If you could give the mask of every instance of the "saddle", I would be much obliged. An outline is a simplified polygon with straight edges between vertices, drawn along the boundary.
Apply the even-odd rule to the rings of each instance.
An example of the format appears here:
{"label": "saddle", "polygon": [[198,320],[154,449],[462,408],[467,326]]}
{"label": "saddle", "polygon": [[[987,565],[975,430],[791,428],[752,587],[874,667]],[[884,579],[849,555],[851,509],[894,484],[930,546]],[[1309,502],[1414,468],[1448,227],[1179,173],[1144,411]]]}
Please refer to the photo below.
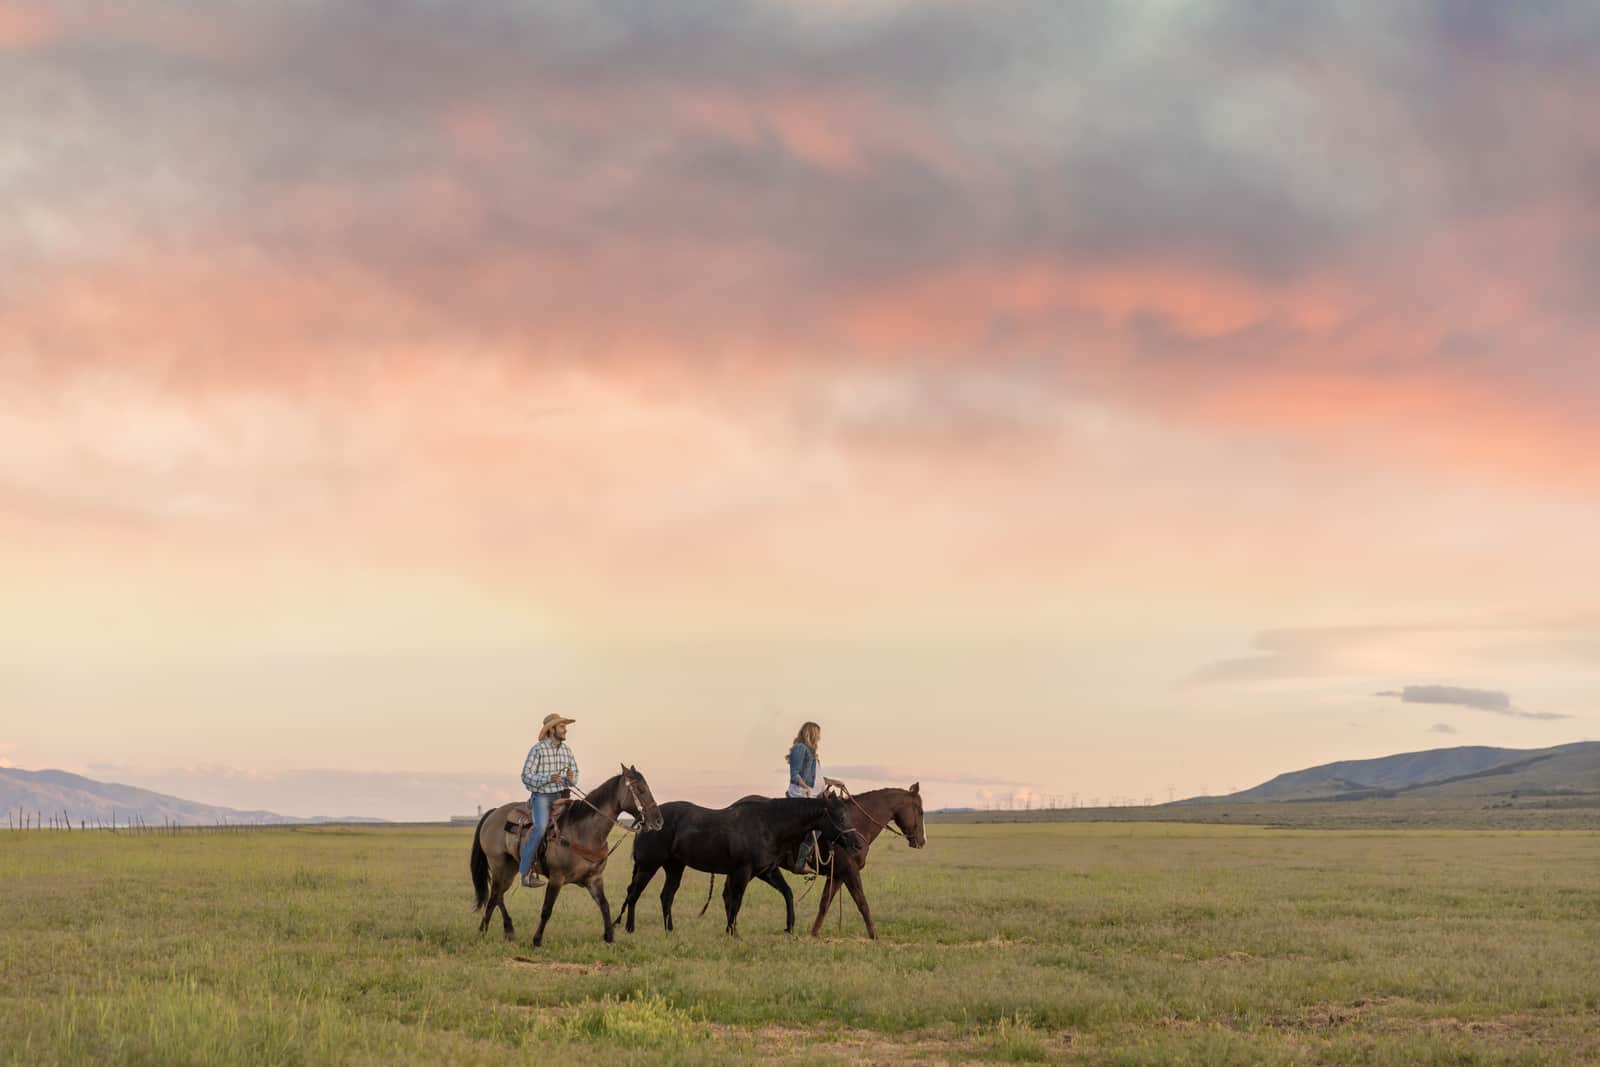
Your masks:
{"label": "saddle", "polygon": [[[506,835],[508,850],[519,856],[533,827],[533,820],[528,802],[515,804],[507,814],[504,829]],[[550,823],[551,828],[556,826],[561,816],[572,804],[571,797],[559,797],[552,803]],[[551,836],[547,829],[546,838]]]}

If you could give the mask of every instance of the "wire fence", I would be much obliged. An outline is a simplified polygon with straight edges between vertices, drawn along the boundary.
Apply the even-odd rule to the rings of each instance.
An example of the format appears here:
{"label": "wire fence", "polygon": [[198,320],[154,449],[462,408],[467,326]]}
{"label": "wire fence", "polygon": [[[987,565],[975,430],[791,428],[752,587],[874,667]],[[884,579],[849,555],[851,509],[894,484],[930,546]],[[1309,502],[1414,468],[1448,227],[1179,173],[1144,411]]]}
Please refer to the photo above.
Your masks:
{"label": "wire fence", "polygon": [[29,810],[20,807],[6,811],[7,829],[66,833],[77,832],[99,832],[136,835],[172,834],[203,832],[208,833],[231,833],[286,828],[297,824],[284,822],[222,821],[212,823],[191,823],[164,817],[158,822],[147,819],[142,813],[113,811],[108,815],[79,816],[75,819],[68,809],[54,812],[37,809]]}

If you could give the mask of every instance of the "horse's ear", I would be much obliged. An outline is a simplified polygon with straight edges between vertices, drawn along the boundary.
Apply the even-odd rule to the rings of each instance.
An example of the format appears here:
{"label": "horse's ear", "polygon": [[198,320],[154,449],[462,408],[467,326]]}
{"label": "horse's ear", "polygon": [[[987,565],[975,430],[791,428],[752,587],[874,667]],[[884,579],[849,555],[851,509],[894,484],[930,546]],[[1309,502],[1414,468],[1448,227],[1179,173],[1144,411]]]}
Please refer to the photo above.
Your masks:
{"label": "horse's ear", "polygon": [[913,794],[919,794],[920,782],[914,782],[910,788],[909,787],[909,792]]}
{"label": "horse's ear", "polygon": [[628,769],[630,773],[636,776],[639,774],[636,765],[629,765]]}
{"label": "horse's ear", "polygon": [[619,764],[622,772],[625,776],[629,771],[629,767],[625,764]]}

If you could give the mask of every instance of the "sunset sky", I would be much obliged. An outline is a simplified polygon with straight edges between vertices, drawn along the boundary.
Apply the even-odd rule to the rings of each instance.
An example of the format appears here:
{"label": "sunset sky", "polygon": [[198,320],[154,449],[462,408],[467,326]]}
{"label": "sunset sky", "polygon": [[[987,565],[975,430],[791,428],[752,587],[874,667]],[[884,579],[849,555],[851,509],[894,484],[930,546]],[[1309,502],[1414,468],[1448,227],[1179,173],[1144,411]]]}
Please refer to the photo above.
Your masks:
{"label": "sunset sky", "polygon": [[698,3],[0,3],[0,765],[61,768],[211,802],[301,814],[436,818],[509,797],[542,715],[563,712],[589,785],[628,760],[658,795],[714,803],[784,788],[783,753],[801,720],[823,723],[823,767],[859,788],[921,780],[931,807],[1041,796],[1145,800],[1240,788],[1310,764],[1464,743],[1533,747],[1600,737],[1600,7],[1592,3]]}

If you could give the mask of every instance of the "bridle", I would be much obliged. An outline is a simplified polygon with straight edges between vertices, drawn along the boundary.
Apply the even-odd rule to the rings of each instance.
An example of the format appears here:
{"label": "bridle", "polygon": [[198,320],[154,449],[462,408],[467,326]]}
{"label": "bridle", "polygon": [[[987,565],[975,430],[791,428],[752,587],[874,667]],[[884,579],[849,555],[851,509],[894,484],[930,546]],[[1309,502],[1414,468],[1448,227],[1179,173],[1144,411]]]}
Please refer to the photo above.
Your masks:
{"label": "bridle", "polygon": [[[628,833],[638,833],[638,825],[643,819],[643,806],[632,780],[626,773],[621,776],[633,807],[639,814],[633,825],[624,824],[615,816],[601,809],[588,799],[589,795],[574,785],[567,786],[575,794],[574,799],[585,804],[592,810],[609,819],[614,825]],[[561,833],[559,839],[571,849],[592,862],[599,862],[609,858],[609,856],[623,839],[619,838],[614,843],[610,843],[603,853],[580,845]],[[552,830],[560,834],[560,826],[558,825]]]}
{"label": "bridle", "polygon": [[896,814],[892,814],[887,820],[879,820],[870,814],[848,790],[842,790],[845,797],[866,820],[880,830],[887,830],[909,842],[909,835],[894,825]]}
{"label": "bridle", "polygon": [[823,813],[829,825],[837,833],[833,843],[839,843],[848,836],[852,835],[864,843],[866,838],[859,830],[849,826],[841,827],[834,817],[832,812],[825,807]]}

